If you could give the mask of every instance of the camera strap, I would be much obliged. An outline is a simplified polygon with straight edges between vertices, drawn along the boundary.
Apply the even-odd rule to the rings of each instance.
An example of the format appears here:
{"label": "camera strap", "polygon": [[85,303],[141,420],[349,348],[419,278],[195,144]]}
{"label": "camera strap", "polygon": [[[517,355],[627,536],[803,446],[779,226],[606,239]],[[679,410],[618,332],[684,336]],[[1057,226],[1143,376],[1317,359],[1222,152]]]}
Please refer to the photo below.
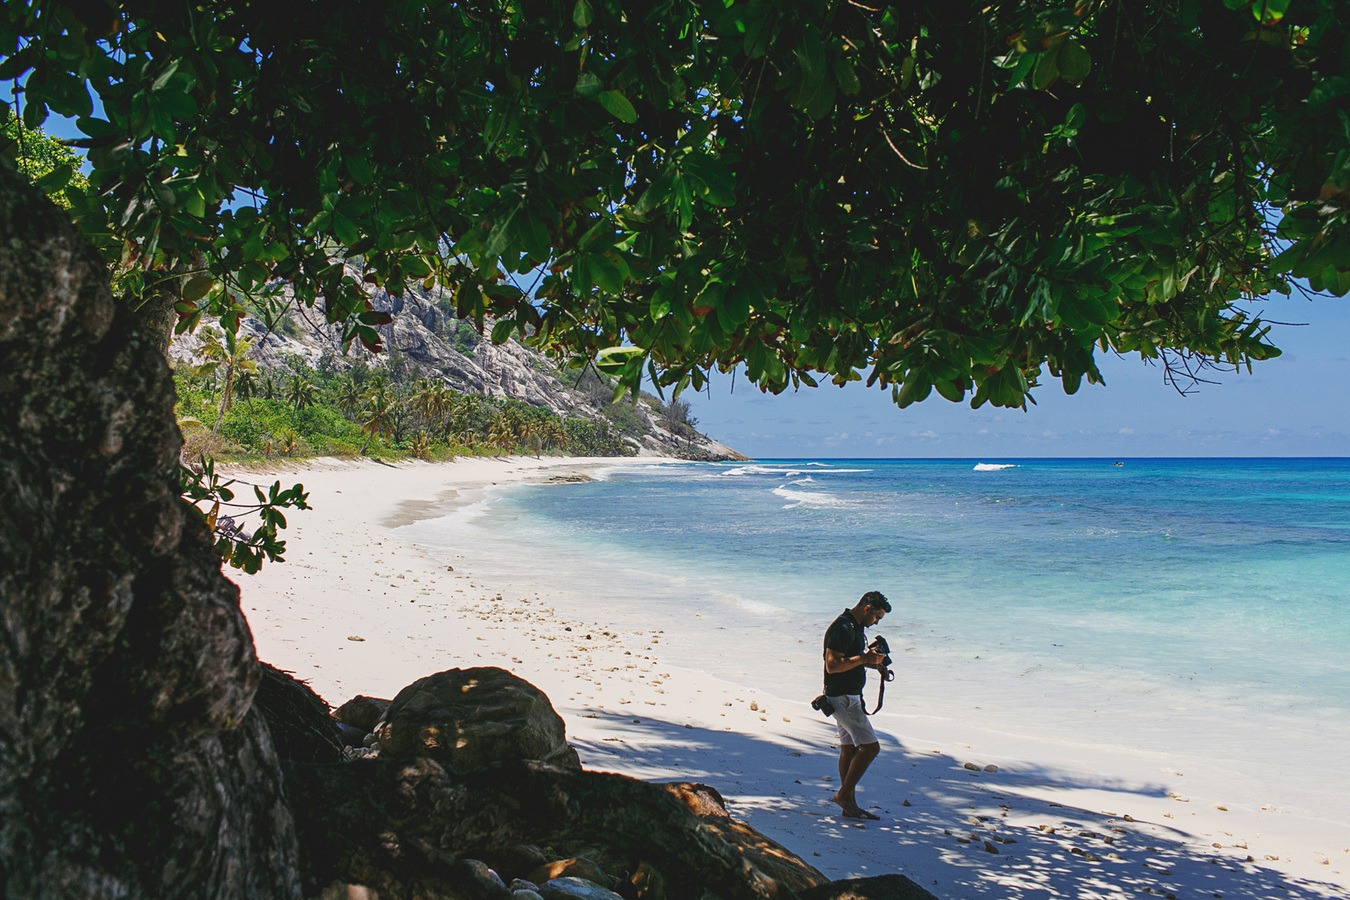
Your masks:
{"label": "camera strap", "polygon": [[863,705],[864,712],[868,715],[874,715],[880,711],[884,702],[885,686],[887,682],[893,680],[895,676],[893,670],[885,669],[880,674],[878,697],[876,706],[872,711],[867,712],[864,700]]}

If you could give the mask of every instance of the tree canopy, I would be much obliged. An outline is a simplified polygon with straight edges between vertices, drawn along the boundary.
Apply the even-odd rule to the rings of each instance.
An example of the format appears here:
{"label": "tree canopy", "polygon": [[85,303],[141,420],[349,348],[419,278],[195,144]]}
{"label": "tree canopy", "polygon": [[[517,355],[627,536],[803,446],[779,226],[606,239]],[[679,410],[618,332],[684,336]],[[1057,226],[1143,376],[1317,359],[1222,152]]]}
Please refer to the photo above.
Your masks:
{"label": "tree canopy", "polygon": [[1339,296],[1350,292],[1350,8],[1339,0],[1057,0],[979,4],[866,0],[423,0],[168,2],[161,0],[4,1],[0,79],[14,79],[22,120],[36,128],[52,113],[76,118],[90,165],[88,186],[64,186],[75,219],[125,274],[129,294],[172,282],[183,327],[208,312],[232,328],[248,302],[281,302],[283,284],[368,345],[379,342],[369,293],[421,284],[454,292],[458,314],[597,364],[635,386],[647,371],[659,385],[700,386],[709,371],[739,364],[762,389],[863,379],[891,388],[901,407],[930,395],[1017,407],[1047,374],[1070,392],[1100,378],[1094,355],[1110,351],[1244,365],[1276,354],[1263,323],[1234,304],[1307,285]]}

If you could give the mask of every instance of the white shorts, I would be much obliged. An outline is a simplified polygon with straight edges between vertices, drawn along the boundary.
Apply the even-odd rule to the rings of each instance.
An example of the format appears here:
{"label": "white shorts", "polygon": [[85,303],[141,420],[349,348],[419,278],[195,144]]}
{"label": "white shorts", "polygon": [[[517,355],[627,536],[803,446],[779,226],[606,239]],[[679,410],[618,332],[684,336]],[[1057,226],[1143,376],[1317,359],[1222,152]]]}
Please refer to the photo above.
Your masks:
{"label": "white shorts", "polygon": [[878,743],[878,739],[871,725],[870,718],[865,711],[863,701],[860,695],[838,695],[829,697],[834,706],[834,716],[838,732],[839,742],[843,745],[859,746],[872,743]]}

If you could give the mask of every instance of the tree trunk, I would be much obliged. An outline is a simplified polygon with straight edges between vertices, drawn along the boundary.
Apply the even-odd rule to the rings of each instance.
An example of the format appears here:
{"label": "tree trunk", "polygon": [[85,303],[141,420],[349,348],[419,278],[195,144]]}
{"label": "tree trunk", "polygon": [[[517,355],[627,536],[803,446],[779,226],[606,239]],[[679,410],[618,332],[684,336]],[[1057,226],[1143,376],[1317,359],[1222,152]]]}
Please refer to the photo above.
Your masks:
{"label": "tree trunk", "polygon": [[235,587],[223,577],[205,523],[178,495],[176,462],[181,441],[173,415],[173,388],[159,341],[110,295],[104,267],[62,214],[10,168],[0,167],[0,352],[0,894],[28,897],[298,897],[297,842],[268,728],[251,705],[260,673]]}
{"label": "tree trunk", "polygon": [[172,276],[162,278],[145,290],[139,302],[134,308],[135,316],[160,352],[166,355],[174,336],[174,330],[179,320],[177,305],[182,298],[182,288],[190,273],[203,268],[203,255],[199,252],[193,252],[189,260],[179,262],[172,270]]}

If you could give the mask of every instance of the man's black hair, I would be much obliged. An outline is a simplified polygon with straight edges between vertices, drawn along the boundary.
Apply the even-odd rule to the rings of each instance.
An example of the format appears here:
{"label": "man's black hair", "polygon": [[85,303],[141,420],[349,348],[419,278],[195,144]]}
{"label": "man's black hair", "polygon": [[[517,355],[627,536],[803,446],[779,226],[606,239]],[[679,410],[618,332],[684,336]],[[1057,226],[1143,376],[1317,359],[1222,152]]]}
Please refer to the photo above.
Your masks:
{"label": "man's black hair", "polygon": [[864,605],[874,609],[879,609],[887,613],[892,611],[891,605],[887,598],[879,591],[870,591],[861,596],[861,601]]}

